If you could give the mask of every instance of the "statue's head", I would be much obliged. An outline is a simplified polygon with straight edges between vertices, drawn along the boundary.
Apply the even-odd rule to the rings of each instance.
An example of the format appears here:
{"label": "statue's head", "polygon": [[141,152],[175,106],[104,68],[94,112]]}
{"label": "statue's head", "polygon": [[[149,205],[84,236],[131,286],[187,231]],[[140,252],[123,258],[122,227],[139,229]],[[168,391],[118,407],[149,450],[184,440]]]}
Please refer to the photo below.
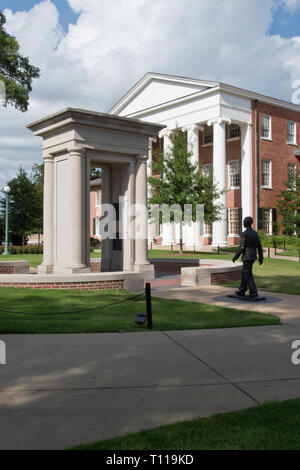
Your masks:
{"label": "statue's head", "polygon": [[245,218],[243,224],[244,222],[244,227],[247,228],[252,226],[253,222],[252,216],[251,218],[250,216]]}

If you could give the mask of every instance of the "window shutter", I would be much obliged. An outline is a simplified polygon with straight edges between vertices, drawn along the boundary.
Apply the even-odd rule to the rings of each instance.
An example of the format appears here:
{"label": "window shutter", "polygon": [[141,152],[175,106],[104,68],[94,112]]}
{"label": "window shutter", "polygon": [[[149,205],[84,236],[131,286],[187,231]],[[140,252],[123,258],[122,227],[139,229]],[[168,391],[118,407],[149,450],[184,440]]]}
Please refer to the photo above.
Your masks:
{"label": "window shutter", "polygon": [[227,235],[230,234],[230,209],[227,209],[226,213],[227,217]]}
{"label": "window shutter", "polygon": [[263,208],[258,208],[258,230],[263,230]]}
{"label": "window shutter", "polygon": [[278,209],[274,208],[272,210],[272,219],[273,223],[276,222],[277,222],[277,210]]}
{"label": "window shutter", "polygon": [[96,220],[97,219],[93,218],[93,235],[97,234],[96,233]]}

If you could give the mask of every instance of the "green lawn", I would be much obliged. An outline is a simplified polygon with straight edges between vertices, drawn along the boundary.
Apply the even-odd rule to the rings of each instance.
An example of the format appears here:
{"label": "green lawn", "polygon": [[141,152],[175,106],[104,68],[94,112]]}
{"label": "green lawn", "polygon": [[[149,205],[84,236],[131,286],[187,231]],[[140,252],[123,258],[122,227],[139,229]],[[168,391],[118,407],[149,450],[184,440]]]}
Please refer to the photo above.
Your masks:
{"label": "green lawn", "polygon": [[[258,289],[281,293],[293,294],[300,295],[300,263],[295,261],[272,259],[265,259],[261,267],[257,261],[254,265],[254,275]],[[228,286],[237,287],[240,282],[234,282],[225,284]]]}
{"label": "green lawn", "polygon": [[12,255],[8,255],[6,256],[0,255],[0,261],[11,261],[9,260],[15,261],[20,260],[24,261],[25,260],[29,261],[30,268],[31,267],[36,267],[43,262],[43,255],[41,254],[22,254],[16,255],[18,254],[14,254]]}
{"label": "green lawn", "polygon": [[174,424],[136,433],[121,437],[88,445],[79,446],[72,449],[81,450],[300,450],[300,398],[280,403],[274,402],[245,410],[215,415],[211,417],[198,419]]}
{"label": "green lawn", "polygon": [[[19,289],[0,287],[0,334],[13,333],[81,333],[132,331],[142,331],[134,322],[135,316],[139,313],[145,313],[146,308],[144,296],[134,299],[132,294],[125,291],[107,291],[103,292]],[[279,318],[271,315],[191,302],[153,298],[152,306],[154,330],[175,330],[238,327],[261,325],[280,324]],[[128,298],[132,299],[109,307],[104,307],[110,304],[123,301]],[[87,311],[96,307],[100,308],[97,310]]]}

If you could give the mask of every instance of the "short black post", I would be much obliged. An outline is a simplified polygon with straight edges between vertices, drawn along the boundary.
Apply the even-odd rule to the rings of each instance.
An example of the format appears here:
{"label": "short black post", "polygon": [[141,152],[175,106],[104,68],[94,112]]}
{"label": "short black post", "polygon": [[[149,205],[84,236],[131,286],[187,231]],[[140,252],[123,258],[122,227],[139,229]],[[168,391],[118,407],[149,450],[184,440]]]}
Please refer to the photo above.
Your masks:
{"label": "short black post", "polygon": [[275,256],[277,253],[277,244],[275,239],[274,242]]}
{"label": "short black post", "polygon": [[299,263],[300,261],[300,249],[299,251]]}
{"label": "short black post", "polygon": [[147,316],[147,323],[148,329],[152,329],[153,328],[152,317],[152,311],[151,292],[151,285],[150,283],[146,283],[146,298]]}
{"label": "short black post", "polygon": [[218,244],[218,254],[220,254],[220,246]]}
{"label": "short black post", "polygon": [[268,258],[270,258],[270,247],[268,247]]}

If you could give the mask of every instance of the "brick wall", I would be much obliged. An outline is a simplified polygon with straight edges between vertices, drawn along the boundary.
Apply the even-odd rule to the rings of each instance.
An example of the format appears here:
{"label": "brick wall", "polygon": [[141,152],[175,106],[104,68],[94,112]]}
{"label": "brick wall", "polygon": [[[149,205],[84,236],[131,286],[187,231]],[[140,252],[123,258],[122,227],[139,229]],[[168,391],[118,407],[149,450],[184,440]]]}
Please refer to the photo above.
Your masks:
{"label": "brick wall", "polygon": [[168,261],[167,259],[164,261],[151,261],[151,264],[153,264],[155,269],[155,273],[158,274],[181,274],[181,268],[186,267],[192,267],[199,266],[199,260],[183,261],[173,262],[173,260]]}
{"label": "brick wall", "polygon": [[0,266],[0,274],[13,274],[13,266]]}
{"label": "brick wall", "polygon": [[124,289],[124,280],[110,280],[108,281],[99,281],[81,282],[49,283],[20,283],[4,282],[0,283],[1,288],[2,287],[29,288],[30,289],[43,289],[78,290],[96,291],[109,290],[117,290]]}
{"label": "brick wall", "polygon": [[242,266],[241,269],[237,271],[220,273],[212,273],[211,276],[211,284],[222,284],[228,282],[236,281],[241,279],[241,276]]}

